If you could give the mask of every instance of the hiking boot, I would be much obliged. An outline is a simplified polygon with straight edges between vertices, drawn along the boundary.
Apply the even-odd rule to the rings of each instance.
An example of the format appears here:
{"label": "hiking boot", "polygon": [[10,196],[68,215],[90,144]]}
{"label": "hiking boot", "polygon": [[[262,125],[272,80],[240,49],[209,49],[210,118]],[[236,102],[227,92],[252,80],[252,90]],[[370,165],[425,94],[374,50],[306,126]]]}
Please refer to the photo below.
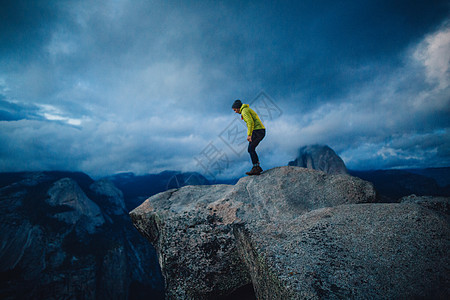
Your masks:
{"label": "hiking boot", "polygon": [[263,170],[260,166],[257,166],[257,168],[260,174],[261,172],[262,174]]}
{"label": "hiking boot", "polygon": [[248,175],[260,175],[260,171],[259,171],[258,167],[256,167],[254,166],[251,170],[251,171],[245,173]]}

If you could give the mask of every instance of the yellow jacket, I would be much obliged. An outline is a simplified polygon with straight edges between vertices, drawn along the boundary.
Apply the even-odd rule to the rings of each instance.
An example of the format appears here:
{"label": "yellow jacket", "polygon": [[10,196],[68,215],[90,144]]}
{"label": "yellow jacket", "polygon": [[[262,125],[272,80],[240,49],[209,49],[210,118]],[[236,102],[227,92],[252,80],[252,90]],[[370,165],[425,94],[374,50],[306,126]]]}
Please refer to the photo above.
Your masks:
{"label": "yellow jacket", "polygon": [[248,104],[242,104],[241,108],[240,109],[240,113],[242,117],[242,119],[246,122],[248,130],[247,131],[247,135],[251,137],[253,130],[260,129],[265,129],[265,128],[256,112],[250,108]]}

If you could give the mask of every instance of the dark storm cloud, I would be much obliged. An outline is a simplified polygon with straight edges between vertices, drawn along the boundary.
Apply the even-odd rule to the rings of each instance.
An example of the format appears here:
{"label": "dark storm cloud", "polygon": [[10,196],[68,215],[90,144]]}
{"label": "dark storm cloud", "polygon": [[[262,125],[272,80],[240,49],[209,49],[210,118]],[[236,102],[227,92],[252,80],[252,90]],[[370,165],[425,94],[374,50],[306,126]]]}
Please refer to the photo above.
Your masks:
{"label": "dark storm cloud", "polygon": [[[39,55],[41,49],[49,39],[52,27],[64,17],[60,11],[56,10],[55,2],[49,1],[5,0],[7,1],[2,1],[0,13],[0,52],[3,68],[7,68],[11,66],[8,62],[12,63],[18,59],[26,62],[35,55]],[[17,67],[17,64],[12,65]]]}
{"label": "dark storm cloud", "polygon": [[[288,1],[278,2],[210,1],[118,1],[7,1],[0,13],[0,88],[1,150],[0,168],[4,170],[66,168],[101,174],[123,171],[147,172],[168,169],[199,170],[193,158],[234,119],[229,106],[236,97],[248,102],[263,89],[271,96],[283,112],[282,117],[267,123],[268,135],[261,147],[261,156],[269,167],[288,163],[302,144],[325,143],[335,148],[352,168],[374,168],[449,164],[449,103],[447,42],[448,32],[448,1]],[[245,154],[239,157],[233,156],[228,176],[241,172],[249,159]]]}
{"label": "dark storm cloud", "polygon": [[13,103],[5,100],[5,96],[0,94],[0,121],[14,121],[26,119],[42,119],[38,114],[39,108],[33,105],[24,105],[17,103]]}
{"label": "dark storm cloud", "polygon": [[[381,1],[348,1],[343,3],[334,1],[303,1],[294,5],[274,2],[267,4],[244,5],[223,11],[210,8],[201,12],[206,21],[210,15],[211,20],[202,24],[202,40],[195,44],[201,52],[206,64],[211,67],[228,65],[234,75],[246,82],[257,80],[257,87],[272,91],[282,91],[275,95],[285,97],[290,94],[300,93],[308,100],[299,107],[308,107],[318,102],[329,101],[334,97],[350,90],[357,83],[371,79],[375,73],[388,72],[401,63],[399,53],[412,43],[417,42],[425,33],[439,25],[448,12],[448,4],[444,1],[425,2],[419,1]],[[217,18],[220,22],[212,22]],[[370,65],[369,69],[363,67]]]}

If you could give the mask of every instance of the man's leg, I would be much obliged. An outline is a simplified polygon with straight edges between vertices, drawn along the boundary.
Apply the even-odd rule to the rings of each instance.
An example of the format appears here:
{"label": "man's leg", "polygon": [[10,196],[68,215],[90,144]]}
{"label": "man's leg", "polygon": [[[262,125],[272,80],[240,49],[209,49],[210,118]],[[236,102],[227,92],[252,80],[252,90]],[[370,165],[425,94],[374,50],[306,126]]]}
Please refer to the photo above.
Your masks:
{"label": "man's leg", "polygon": [[261,140],[265,137],[265,131],[266,130],[263,129],[259,130],[254,130],[252,134],[252,142],[249,142],[248,151],[251,157],[252,163],[254,168],[258,167],[260,173],[262,170],[259,165],[259,159],[255,149],[259,144]]}

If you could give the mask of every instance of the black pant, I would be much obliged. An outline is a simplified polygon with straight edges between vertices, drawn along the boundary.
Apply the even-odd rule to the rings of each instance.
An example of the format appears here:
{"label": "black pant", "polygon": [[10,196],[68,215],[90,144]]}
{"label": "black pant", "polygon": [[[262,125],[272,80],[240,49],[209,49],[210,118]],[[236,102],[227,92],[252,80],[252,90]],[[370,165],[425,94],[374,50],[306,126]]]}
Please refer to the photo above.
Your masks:
{"label": "black pant", "polygon": [[259,162],[258,156],[255,150],[255,149],[263,138],[265,137],[265,129],[256,129],[258,130],[253,130],[251,138],[251,140],[253,141],[249,142],[248,149],[248,151],[251,157],[252,163],[255,164]]}

